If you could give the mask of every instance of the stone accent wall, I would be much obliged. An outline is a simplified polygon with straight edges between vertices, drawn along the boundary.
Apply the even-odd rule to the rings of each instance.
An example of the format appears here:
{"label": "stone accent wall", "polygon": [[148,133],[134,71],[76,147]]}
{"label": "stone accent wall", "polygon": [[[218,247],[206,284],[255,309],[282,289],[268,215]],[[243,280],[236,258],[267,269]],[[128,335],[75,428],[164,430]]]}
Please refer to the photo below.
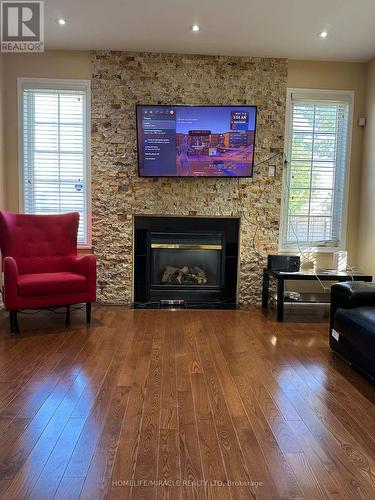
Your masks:
{"label": "stone accent wall", "polygon": [[[132,280],[133,216],[145,214],[166,215],[241,216],[241,243],[239,300],[243,303],[256,303],[260,301],[261,283],[261,271],[268,253],[276,252],[278,241],[282,176],[287,65],[286,60],[276,59],[99,51],[92,53],[92,105],[91,112],[93,247],[98,259],[98,300],[105,303],[127,303],[131,302]],[[277,177],[269,177],[267,163],[255,167],[253,179],[165,179],[139,178],[137,174],[135,103],[149,104],[258,105],[255,165],[278,152],[279,156],[269,163],[277,166]]]}

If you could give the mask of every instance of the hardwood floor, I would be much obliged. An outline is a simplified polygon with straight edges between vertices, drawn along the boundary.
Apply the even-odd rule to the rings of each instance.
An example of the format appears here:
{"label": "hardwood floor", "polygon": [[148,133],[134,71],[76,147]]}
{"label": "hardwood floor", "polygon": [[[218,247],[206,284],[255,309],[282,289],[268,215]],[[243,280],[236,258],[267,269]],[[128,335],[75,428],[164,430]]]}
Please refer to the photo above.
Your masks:
{"label": "hardwood floor", "polygon": [[85,498],[142,499],[297,499],[375,499],[375,388],[328,350],[327,322],[301,311],[303,322],[275,323],[272,312],[267,316],[255,307],[239,311],[186,311],[130,310],[125,308],[97,306],[93,312],[94,322],[89,329],[84,324],[84,311],[73,311],[71,328],[63,329],[64,317],[48,313],[19,317],[23,334],[10,338],[6,314],[0,311],[0,498],[9,499]]}

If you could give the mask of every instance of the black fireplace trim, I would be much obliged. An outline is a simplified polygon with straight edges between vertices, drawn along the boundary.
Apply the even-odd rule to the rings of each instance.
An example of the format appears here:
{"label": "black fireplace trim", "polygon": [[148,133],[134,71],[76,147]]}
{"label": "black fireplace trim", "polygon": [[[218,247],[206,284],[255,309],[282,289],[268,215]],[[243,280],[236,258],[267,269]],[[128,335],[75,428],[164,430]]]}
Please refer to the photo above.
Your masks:
{"label": "black fireplace trim", "polygon": [[[163,298],[174,300],[184,300],[183,307],[194,308],[237,308],[237,283],[239,247],[239,239],[240,219],[232,217],[194,217],[134,216],[134,271],[133,308],[157,308],[161,306]],[[193,287],[197,292],[193,295],[188,293],[188,287],[168,286],[168,294],[165,286],[157,287],[153,286],[151,291],[150,275],[151,269],[151,258],[150,235],[155,232],[185,234],[195,234],[222,233],[222,270],[221,274],[223,281],[220,287]]]}

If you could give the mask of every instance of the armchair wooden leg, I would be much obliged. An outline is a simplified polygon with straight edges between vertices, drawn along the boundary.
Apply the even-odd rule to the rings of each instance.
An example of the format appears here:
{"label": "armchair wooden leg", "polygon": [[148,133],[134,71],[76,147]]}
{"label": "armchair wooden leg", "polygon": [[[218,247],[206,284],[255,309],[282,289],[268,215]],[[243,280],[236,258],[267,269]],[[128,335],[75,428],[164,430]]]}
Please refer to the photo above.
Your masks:
{"label": "armchair wooden leg", "polygon": [[90,324],[91,322],[91,305],[93,305],[89,302],[87,303],[86,304],[86,320],[87,324]]}
{"label": "armchair wooden leg", "polygon": [[65,322],[65,326],[68,327],[70,326],[70,306],[69,304],[66,308],[66,315]]}
{"label": "armchair wooden leg", "polygon": [[19,333],[19,329],[17,315],[17,311],[11,311],[9,312],[10,324],[10,333],[13,334]]}

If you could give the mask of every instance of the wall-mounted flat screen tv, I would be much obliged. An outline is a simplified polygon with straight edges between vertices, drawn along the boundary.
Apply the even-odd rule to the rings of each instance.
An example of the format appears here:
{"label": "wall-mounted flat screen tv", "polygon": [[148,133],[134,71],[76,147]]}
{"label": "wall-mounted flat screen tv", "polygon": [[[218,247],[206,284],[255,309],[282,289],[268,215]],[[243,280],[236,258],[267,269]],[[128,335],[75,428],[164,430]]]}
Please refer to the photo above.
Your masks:
{"label": "wall-mounted flat screen tv", "polygon": [[256,116],[257,110],[255,106],[195,106],[173,105],[136,105],[139,176],[147,177],[251,177],[253,173],[255,136],[256,128]]}

